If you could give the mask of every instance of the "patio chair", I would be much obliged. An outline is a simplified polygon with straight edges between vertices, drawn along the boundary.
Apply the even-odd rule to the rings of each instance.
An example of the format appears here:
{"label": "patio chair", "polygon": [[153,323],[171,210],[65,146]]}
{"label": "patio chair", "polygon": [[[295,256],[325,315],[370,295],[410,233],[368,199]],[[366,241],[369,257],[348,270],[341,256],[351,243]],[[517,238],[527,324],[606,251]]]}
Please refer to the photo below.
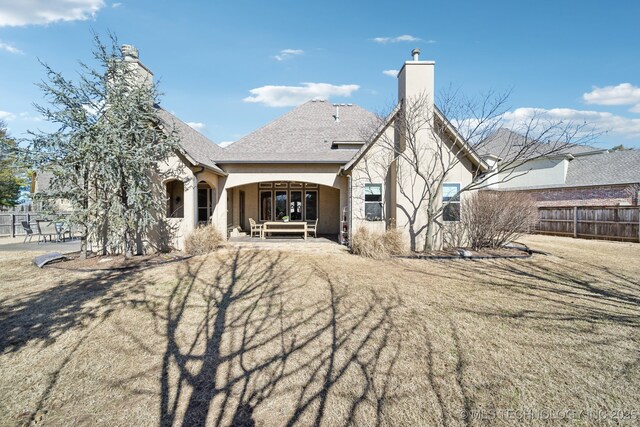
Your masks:
{"label": "patio chair", "polygon": [[65,223],[61,222],[56,222],[55,224],[55,228],[58,234],[57,238],[58,240],[62,240],[64,243],[66,240],[66,234],[67,236],[68,234],[70,241],[72,237],[70,228]]}
{"label": "patio chair", "polygon": [[262,238],[263,229],[263,225],[261,224],[256,224],[255,220],[253,218],[249,218],[250,230],[250,237],[253,237],[254,233],[258,233],[258,237]]}
{"label": "patio chair", "polygon": [[48,235],[50,241],[54,241],[53,240],[54,235],[57,239],[59,235],[55,226],[50,223],[44,226],[41,226],[41,222],[46,222],[46,220],[36,220],[36,224],[38,235],[38,243],[40,243],[42,237],[46,243]]}
{"label": "patio chair", "polygon": [[23,242],[23,243],[27,243],[27,239],[28,239],[30,243],[34,233],[28,221],[21,221],[22,226],[25,233],[25,238]]}
{"label": "patio chair", "polygon": [[316,237],[317,239],[317,229],[318,219],[317,217],[314,224],[311,224],[307,225],[307,233],[309,234],[313,233],[315,239]]}

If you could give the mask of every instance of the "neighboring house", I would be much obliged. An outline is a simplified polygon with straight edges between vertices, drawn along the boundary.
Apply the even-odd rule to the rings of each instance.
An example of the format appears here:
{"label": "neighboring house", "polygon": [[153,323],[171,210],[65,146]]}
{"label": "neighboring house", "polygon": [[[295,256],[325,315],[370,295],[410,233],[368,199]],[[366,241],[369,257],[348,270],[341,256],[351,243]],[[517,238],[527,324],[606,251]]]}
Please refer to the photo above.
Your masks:
{"label": "neighboring house", "polygon": [[[578,206],[639,205],[640,177],[640,150],[620,150],[614,151],[586,146],[575,145],[568,147],[558,154],[525,162],[508,174],[500,173],[494,179],[500,183],[489,188],[504,191],[517,191],[531,194],[538,206]],[[509,156],[509,151],[517,150],[519,140],[522,136],[501,128],[484,146],[485,159],[491,163]]]}
{"label": "neighboring house", "polygon": [[[419,137],[418,144],[444,144],[447,148],[465,144],[434,105],[434,61],[420,61],[416,50],[413,60],[405,62],[398,75],[398,106],[383,124],[377,123],[375,115],[354,104],[334,104],[321,100],[309,101],[225,148],[220,147],[159,106],[159,115],[167,128],[176,130],[182,148],[168,162],[165,170],[180,170],[172,178],[162,183],[167,195],[167,230],[172,230],[172,245],[181,249],[186,234],[200,225],[210,223],[232,236],[249,229],[249,218],[259,223],[288,216],[291,221],[318,222],[318,235],[331,235],[341,241],[347,240],[351,232],[361,226],[381,231],[393,225],[401,229],[408,242],[412,241],[405,212],[411,195],[399,190],[398,176],[408,177],[410,173],[398,174],[408,167],[398,160],[384,166],[366,167],[382,152],[377,142],[380,137],[397,138],[393,122],[404,100],[420,95],[426,95],[425,115],[445,125],[446,130],[440,138],[426,132]],[[445,187],[447,192],[453,194],[473,180],[476,174],[488,171],[487,164],[470,150],[457,148],[455,155],[464,157],[450,173]],[[133,66],[138,65],[143,78],[153,79],[152,73],[139,62],[137,50],[130,46],[124,51],[125,59]],[[420,211],[412,222],[419,227],[425,220]]]}

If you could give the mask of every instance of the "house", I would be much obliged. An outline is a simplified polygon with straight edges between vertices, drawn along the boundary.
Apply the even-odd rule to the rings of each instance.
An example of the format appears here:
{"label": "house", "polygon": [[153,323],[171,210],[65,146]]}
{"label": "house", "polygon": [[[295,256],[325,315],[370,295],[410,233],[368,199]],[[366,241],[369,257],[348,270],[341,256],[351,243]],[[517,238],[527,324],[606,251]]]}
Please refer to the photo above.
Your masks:
{"label": "house", "polygon": [[[167,199],[166,222],[159,230],[159,239],[170,240],[172,246],[182,248],[186,235],[200,225],[211,223],[231,237],[249,229],[249,219],[259,222],[276,221],[286,216],[293,222],[317,223],[317,234],[331,236],[344,243],[348,241],[351,233],[360,226],[380,231],[396,226],[413,248],[424,244],[424,238],[417,230],[424,230],[427,219],[423,208],[410,210],[425,188],[413,185],[408,192],[402,184],[413,183],[411,166],[382,145],[381,141],[391,141],[393,145],[402,146],[407,144],[397,122],[399,115],[412,99],[423,98],[419,113],[427,122],[440,124],[441,133],[424,131],[416,134],[416,145],[427,148],[439,148],[460,161],[447,174],[447,181],[437,195],[437,204],[450,199],[478,175],[488,170],[488,166],[462,139],[433,103],[435,62],[419,60],[419,49],[414,49],[412,60],[405,61],[398,75],[398,105],[388,117],[381,120],[370,112],[354,104],[333,104],[324,100],[310,100],[225,148],[218,146],[162,107],[157,106],[164,128],[175,130],[180,142],[180,149],[161,167],[173,175],[161,183]],[[141,79],[152,81],[153,73],[140,62],[138,52],[133,46],[125,45],[122,51],[126,62],[139,73]],[[442,243],[434,229],[434,244]]]}
{"label": "house", "polygon": [[[640,179],[640,150],[617,150],[599,149],[589,146],[575,145],[565,147],[556,154],[523,162],[507,175],[501,172],[494,179],[499,182],[489,187],[494,190],[528,192],[540,207],[551,206],[610,206],[617,205],[626,206],[639,204]],[[483,152],[488,161],[509,157],[509,150],[517,150],[519,141],[525,137],[505,129],[499,129],[483,146]]]}

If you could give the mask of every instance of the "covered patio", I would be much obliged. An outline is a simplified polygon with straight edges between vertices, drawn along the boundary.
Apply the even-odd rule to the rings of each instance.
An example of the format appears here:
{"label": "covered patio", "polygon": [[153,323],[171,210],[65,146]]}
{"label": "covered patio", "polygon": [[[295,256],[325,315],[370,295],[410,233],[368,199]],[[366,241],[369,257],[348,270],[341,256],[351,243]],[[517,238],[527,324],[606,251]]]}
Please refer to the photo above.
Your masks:
{"label": "covered patio", "polygon": [[[251,240],[251,221],[267,232],[262,235],[268,239],[302,240],[306,223],[309,229],[308,238],[322,238],[329,242],[339,242],[344,212],[340,189],[316,183],[286,180],[257,182],[241,185],[227,189],[227,226],[231,242],[238,241]],[[259,236],[254,233],[253,240],[259,240]],[[268,229],[275,229],[281,231],[268,232]],[[288,229],[286,233],[281,230]],[[315,227],[315,232],[310,231]]]}

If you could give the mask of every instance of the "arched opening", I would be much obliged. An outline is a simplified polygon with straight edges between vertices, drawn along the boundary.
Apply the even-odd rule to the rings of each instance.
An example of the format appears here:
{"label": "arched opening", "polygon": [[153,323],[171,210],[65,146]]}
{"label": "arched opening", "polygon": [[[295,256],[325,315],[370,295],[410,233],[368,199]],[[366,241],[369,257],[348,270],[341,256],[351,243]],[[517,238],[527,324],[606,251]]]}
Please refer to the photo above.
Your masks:
{"label": "arched opening", "polygon": [[197,194],[197,221],[198,225],[205,225],[209,223],[214,211],[217,198],[216,189],[211,187],[206,181],[201,181],[198,183]]}
{"label": "arched opening", "polygon": [[166,217],[171,218],[184,218],[184,184],[181,180],[177,180],[166,181],[165,185],[167,201],[167,206]]}

